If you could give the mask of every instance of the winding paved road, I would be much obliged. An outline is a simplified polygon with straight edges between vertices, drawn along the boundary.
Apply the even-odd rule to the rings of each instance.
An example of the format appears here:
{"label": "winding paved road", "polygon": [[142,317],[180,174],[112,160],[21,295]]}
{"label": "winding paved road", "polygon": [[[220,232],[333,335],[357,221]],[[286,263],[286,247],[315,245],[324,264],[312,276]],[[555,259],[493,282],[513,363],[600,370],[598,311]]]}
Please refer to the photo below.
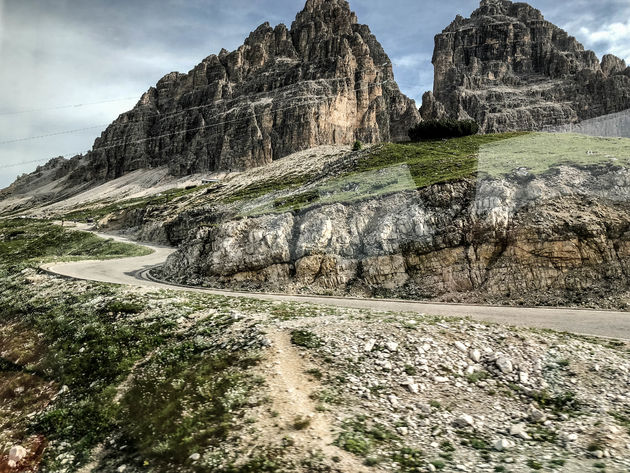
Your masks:
{"label": "winding paved road", "polygon": [[[41,267],[46,271],[71,278],[160,289],[172,289],[236,297],[246,297],[264,300],[311,303],[315,304],[349,308],[361,308],[392,311],[416,312],[447,316],[462,316],[484,321],[501,323],[508,325],[542,328],[601,337],[630,340],[630,312],[625,312],[556,308],[530,308],[431,303],[393,300],[345,298],[335,297],[248,293],[187,287],[171,285],[148,279],[147,274],[149,269],[164,262],[176,249],[145,244],[155,252],[147,256],[99,261],[90,261],[50,264]],[[96,233],[100,237],[113,239],[117,241],[132,242],[122,237]]]}

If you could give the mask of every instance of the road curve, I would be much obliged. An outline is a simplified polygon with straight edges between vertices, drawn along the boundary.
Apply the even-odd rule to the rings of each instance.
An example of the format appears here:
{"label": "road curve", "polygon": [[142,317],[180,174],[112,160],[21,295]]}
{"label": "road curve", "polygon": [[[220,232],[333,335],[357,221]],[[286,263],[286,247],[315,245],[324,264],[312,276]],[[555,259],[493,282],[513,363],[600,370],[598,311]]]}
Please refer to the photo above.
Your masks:
{"label": "road curve", "polygon": [[[178,286],[149,279],[147,275],[150,268],[164,263],[168,256],[176,250],[174,248],[143,244],[155,252],[146,256],[98,261],[88,261],[42,265],[43,270],[62,276],[78,279],[136,286],[158,289],[172,289],[236,297],[245,297],[270,301],[300,302],[348,308],[371,309],[389,311],[414,312],[448,316],[470,317],[477,320],[500,323],[508,325],[548,329],[578,334],[617,339],[630,340],[630,312],[621,312],[560,308],[531,308],[432,303],[411,301],[312,296],[260,293],[249,293]],[[132,242],[122,237],[96,233],[98,236],[124,242]]]}

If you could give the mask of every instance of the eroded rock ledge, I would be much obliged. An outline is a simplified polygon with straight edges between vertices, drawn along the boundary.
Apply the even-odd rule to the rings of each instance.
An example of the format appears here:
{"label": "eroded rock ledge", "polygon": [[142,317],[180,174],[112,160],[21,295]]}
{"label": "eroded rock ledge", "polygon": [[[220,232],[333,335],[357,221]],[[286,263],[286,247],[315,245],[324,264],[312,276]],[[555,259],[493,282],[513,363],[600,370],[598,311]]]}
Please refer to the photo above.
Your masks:
{"label": "eroded rock ledge", "polygon": [[630,274],[630,174],[627,169],[611,166],[578,167],[562,166],[539,176],[516,174],[508,178],[445,184],[354,203],[337,203],[298,211],[228,221],[201,228],[167,262],[163,272],[167,278],[188,283],[256,289],[397,296],[462,301],[506,301],[520,303],[619,306],[628,295]]}

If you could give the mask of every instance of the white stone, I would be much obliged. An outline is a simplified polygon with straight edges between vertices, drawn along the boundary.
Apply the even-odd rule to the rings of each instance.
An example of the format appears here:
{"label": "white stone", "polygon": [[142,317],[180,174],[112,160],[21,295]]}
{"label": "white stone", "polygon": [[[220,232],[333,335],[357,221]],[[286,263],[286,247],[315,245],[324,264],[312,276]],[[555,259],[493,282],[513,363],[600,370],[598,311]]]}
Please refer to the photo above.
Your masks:
{"label": "white stone", "polygon": [[371,352],[373,349],[376,343],[376,340],[374,339],[369,339],[364,346],[364,351],[369,352]]}
{"label": "white stone", "polygon": [[434,379],[435,382],[441,383],[448,382],[449,379],[446,377],[439,376],[435,376]]}
{"label": "white stone", "polygon": [[566,433],[561,436],[561,437],[564,441],[569,442],[573,442],[577,440],[578,439],[578,435],[575,433]]}
{"label": "white stone", "polygon": [[455,426],[464,428],[465,427],[470,427],[474,426],[474,420],[472,416],[468,414],[463,414],[457,418],[454,422]]}
{"label": "white stone", "polygon": [[388,342],[386,343],[386,347],[389,351],[393,352],[397,351],[399,344],[396,342]]}
{"label": "white stone", "polygon": [[543,422],[547,419],[546,418],[545,413],[540,410],[532,406],[529,407],[528,413],[530,420],[536,423]]}
{"label": "white stone", "polygon": [[17,445],[11,448],[9,452],[9,456],[8,465],[12,468],[16,467],[19,462],[26,457],[27,452],[25,448],[21,446]]}
{"label": "white stone", "polygon": [[530,438],[526,431],[526,424],[524,423],[518,423],[520,424],[515,424],[510,427],[510,435],[512,435],[518,437],[525,440],[529,440]]}
{"label": "white stone", "polygon": [[118,467],[117,472],[119,473],[123,473],[127,468],[127,466],[126,465],[122,465]]}
{"label": "white stone", "polygon": [[481,359],[481,352],[477,349],[471,349],[469,352],[469,358],[476,363],[479,363]]}
{"label": "white stone", "polygon": [[467,353],[467,347],[462,342],[458,341],[455,342],[455,346],[460,352],[464,353]]}
{"label": "white stone", "polygon": [[520,371],[519,374],[519,379],[522,384],[528,384],[529,380],[529,374],[525,371]]}
{"label": "white stone", "polygon": [[194,453],[189,456],[189,459],[193,461],[198,461],[201,457],[202,456],[198,453]]}
{"label": "white stone", "polygon": [[512,448],[514,445],[510,440],[506,439],[498,439],[494,444],[494,449],[501,452],[508,449]]}
{"label": "white stone", "polygon": [[499,357],[495,362],[496,365],[502,373],[507,374],[512,372],[513,370],[513,366],[511,360],[505,357]]}

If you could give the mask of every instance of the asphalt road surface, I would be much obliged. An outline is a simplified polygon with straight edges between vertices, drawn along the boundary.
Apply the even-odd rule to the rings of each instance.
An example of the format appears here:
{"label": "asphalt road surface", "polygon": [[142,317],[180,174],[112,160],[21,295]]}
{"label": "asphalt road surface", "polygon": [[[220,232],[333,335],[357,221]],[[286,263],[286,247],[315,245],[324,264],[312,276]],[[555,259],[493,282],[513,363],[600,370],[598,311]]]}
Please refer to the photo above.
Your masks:
{"label": "asphalt road surface", "polygon": [[[263,293],[248,293],[188,287],[167,284],[150,278],[149,269],[165,262],[167,258],[176,249],[144,244],[155,251],[151,255],[101,261],[90,261],[50,264],[41,267],[45,270],[60,275],[78,279],[161,289],[172,289],[236,297],[246,297],[265,300],[308,303],[349,308],[361,308],[388,311],[414,312],[447,316],[470,317],[474,319],[508,325],[541,328],[586,335],[619,339],[630,340],[630,312],[622,312],[559,308],[531,308],[431,303],[410,301],[314,296],[305,296]],[[126,238],[96,233],[101,237],[128,242]]]}

